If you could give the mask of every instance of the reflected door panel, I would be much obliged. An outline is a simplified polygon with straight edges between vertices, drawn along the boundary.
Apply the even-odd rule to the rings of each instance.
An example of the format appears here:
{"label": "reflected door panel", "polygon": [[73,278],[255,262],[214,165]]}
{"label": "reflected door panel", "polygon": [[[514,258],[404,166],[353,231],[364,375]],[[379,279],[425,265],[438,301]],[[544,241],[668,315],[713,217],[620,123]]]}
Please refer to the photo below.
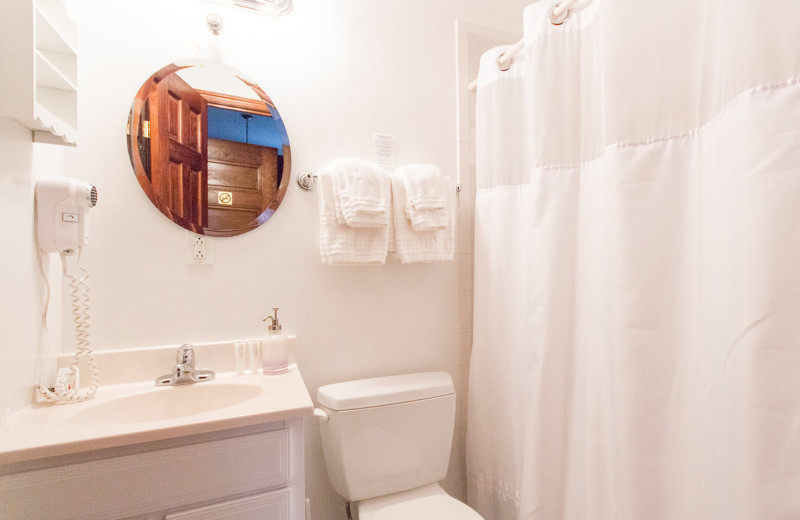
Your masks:
{"label": "reflected door panel", "polygon": [[278,159],[278,151],[274,148],[218,139],[209,139],[208,148],[208,179],[209,227],[219,230],[240,229],[246,226],[257,227],[259,216],[275,197],[278,191],[277,169]]}
{"label": "reflected door panel", "polygon": [[177,75],[170,74],[160,80],[148,98],[151,112],[151,152],[153,159],[151,167],[152,184],[156,195],[169,211],[184,221],[201,229],[208,225],[207,178],[207,104],[204,98]]}

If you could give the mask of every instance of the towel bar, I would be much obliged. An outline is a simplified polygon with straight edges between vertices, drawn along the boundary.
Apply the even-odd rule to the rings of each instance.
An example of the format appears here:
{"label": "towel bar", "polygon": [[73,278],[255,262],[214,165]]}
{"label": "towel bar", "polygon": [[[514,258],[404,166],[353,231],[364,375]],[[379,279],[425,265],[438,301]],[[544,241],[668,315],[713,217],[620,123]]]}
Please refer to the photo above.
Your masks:
{"label": "towel bar", "polygon": [[[308,191],[312,191],[316,189],[318,180],[318,175],[308,170],[301,170],[298,176],[297,181],[298,185],[304,190]],[[456,190],[458,194],[462,189],[460,183],[456,183]]]}

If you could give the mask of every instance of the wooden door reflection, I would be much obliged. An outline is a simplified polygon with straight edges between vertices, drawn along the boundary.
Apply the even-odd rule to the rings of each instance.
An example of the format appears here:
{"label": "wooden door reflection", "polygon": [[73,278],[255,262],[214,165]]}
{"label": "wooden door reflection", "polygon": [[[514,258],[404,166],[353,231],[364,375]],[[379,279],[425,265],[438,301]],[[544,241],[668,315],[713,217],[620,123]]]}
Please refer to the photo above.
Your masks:
{"label": "wooden door reflection", "polygon": [[209,226],[215,230],[244,229],[254,228],[259,225],[258,217],[276,196],[278,189],[278,150],[274,148],[218,139],[208,139],[208,188]]}
{"label": "wooden door reflection", "polygon": [[208,225],[207,125],[207,101],[176,74],[170,74],[158,81],[156,87],[149,96],[151,139],[151,182],[156,196],[166,209],[187,223],[202,228]]}

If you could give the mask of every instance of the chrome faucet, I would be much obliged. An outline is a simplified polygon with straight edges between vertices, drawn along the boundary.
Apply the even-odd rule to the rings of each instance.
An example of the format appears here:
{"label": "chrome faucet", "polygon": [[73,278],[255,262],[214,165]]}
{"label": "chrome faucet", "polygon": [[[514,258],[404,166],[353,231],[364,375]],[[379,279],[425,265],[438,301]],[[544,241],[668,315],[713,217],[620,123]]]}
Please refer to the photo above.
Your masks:
{"label": "chrome faucet", "polygon": [[156,386],[174,385],[191,384],[211,380],[215,378],[215,373],[211,370],[204,370],[195,368],[195,354],[193,345],[189,344],[184,344],[178,350],[176,357],[176,363],[172,369],[172,373],[158,377],[155,381]]}

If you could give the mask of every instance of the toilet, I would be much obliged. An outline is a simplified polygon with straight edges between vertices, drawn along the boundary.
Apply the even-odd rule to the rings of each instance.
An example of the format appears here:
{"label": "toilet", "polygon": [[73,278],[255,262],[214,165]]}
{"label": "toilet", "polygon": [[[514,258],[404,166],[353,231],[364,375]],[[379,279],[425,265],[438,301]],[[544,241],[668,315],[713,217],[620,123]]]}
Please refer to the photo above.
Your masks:
{"label": "toilet", "polygon": [[357,520],[483,520],[479,514],[444,491],[438,483],[446,476],[449,460],[455,418],[456,398],[451,376],[445,372],[429,372],[358,380],[328,385],[318,388],[317,399],[323,419],[320,423],[323,452],[332,488],[354,506]]}

